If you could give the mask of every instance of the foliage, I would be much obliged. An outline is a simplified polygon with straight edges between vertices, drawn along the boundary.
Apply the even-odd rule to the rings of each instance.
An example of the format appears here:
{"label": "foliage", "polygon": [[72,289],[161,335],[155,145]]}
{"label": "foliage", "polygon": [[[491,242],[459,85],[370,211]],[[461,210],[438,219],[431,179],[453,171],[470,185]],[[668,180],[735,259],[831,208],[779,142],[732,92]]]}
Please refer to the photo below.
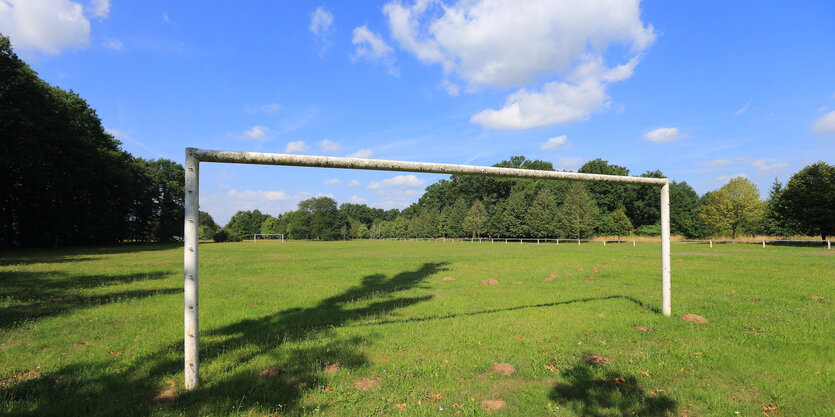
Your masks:
{"label": "foliage", "polygon": [[671,234],[676,235],[682,235],[689,239],[705,238],[708,234],[707,229],[697,216],[701,210],[701,203],[698,194],[690,185],[685,182],[680,182],[672,181],[669,186],[670,200],[670,216]]}
{"label": "foliage", "polygon": [[224,229],[244,239],[251,239],[254,235],[261,232],[263,222],[272,216],[261,213],[258,209],[251,211],[238,211],[231,217]]}
{"label": "foliage", "polygon": [[216,224],[214,220],[210,214],[203,211],[199,211],[198,222],[198,235],[199,239],[207,239],[212,240],[215,234],[220,230],[220,226]]}
{"label": "foliage", "polygon": [[555,236],[557,227],[557,205],[554,197],[548,188],[544,187],[540,189],[527,212],[528,226],[533,236],[538,237],[548,237]]}
{"label": "foliage", "polygon": [[560,226],[563,233],[573,238],[579,239],[590,235],[595,226],[598,209],[596,204],[586,192],[583,184],[579,183],[575,183],[570,190],[558,212],[558,217]]}
{"label": "foliage", "polygon": [[755,227],[762,217],[763,205],[759,198],[759,193],[755,185],[743,177],[737,177],[732,179],[724,186],[718,190],[706,194],[705,204],[699,216],[702,221],[715,233],[726,230],[730,231],[734,240],[739,230]]}
{"label": "foliage", "polygon": [[471,233],[473,238],[481,237],[481,234],[484,233],[486,224],[486,210],[480,200],[475,200],[469,210],[463,222],[463,227],[466,232]]}
{"label": "foliage", "polygon": [[633,226],[630,220],[626,214],[623,209],[619,209],[612,213],[612,231],[618,238],[619,241],[622,236],[627,235],[631,233],[633,229]]}
{"label": "foliage", "polygon": [[824,239],[835,234],[835,166],[829,165],[821,161],[807,166],[792,176],[779,198],[777,211],[780,216],[803,233],[817,235]]}

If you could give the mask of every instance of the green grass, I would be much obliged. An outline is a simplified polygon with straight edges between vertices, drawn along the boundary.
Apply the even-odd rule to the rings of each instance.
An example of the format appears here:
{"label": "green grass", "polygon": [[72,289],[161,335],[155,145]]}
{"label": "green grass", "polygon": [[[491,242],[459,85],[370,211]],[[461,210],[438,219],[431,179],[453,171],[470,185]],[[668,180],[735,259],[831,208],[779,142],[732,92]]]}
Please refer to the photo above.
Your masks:
{"label": "green grass", "polygon": [[[193,392],[183,392],[182,247],[172,245],[8,252],[0,254],[0,415],[69,415],[423,415],[618,416],[623,415],[760,416],[771,403],[785,416],[835,416],[835,351],[833,313],[835,289],[835,254],[817,246],[760,248],[756,245],[673,244],[673,318],[660,315],[660,245],[651,243],[562,245],[392,242],[286,242],[203,244],[200,249],[201,386]],[[494,362],[514,365],[515,374],[505,377],[489,371]],[[490,414],[481,407],[485,399],[504,399],[507,406]],[[362,377],[377,380],[377,388],[362,392],[352,384]],[[697,325],[679,320],[685,312],[704,316],[711,322]],[[174,385],[180,392],[171,402],[153,400]],[[275,378],[258,376],[272,365],[286,372]],[[604,355],[608,363],[592,364],[589,355]],[[342,369],[330,375],[322,368],[335,362]],[[501,285],[481,286],[479,281],[496,278]],[[405,403],[405,414],[395,405]]]}

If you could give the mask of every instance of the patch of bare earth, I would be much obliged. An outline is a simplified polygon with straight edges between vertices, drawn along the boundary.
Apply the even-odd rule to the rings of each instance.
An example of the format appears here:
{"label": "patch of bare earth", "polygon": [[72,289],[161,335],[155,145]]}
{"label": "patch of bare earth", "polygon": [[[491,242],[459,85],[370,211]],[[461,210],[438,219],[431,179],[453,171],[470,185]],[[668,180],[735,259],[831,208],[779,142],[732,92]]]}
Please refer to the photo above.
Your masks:
{"label": "patch of bare earth", "polygon": [[584,279],[587,280],[594,280],[595,278],[591,276],[585,276]]}
{"label": "patch of bare earth", "polygon": [[341,368],[338,364],[331,364],[326,366],[323,370],[326,374],[331,375],[335,374],[339,372]]}
{"label": "patch of bare earth", "polygon": [[546,277],[548,278],[544,278],[544,282],[550,282],[554,281],[554,278],[550,277]]}
{"label": "patch of bare earth", "polygon": [[708,323],[709,321],[705,317],[694,314],[689,314],[689,313],[681,316],[681,320],[686,322],[701,323]]}
{"label": "patch of bare earth", "polygon": [[492,372],[500,375],[509,376],[511,375],[516,371],[512,364],[505,363],[494,363],[489,370]]}
{"label": "patch of bare earth", "polygon": [[80,349],[85,347],[91,344],[91,342],[87,341],[83,341],[85,342],[78,343],[74,343],[72,346],[73,349]]}
{"label": "patch of bare earth", "polygon": [[37,370],[29,370],[19,373],[15,373],[9,377],[5,379],[0,380],[0,387],[8,386],[14,383],[21,382],[25,381],[39,378],[41,376],[41,372]]}
{"label": "patch of bare earth", "polygon": [[500,284],[499,281],[498,281],[494,279],[487,279],[489,280],[484,280],[480,282],[480,285],[498,285]]}
{"label": "patch of bare earth", "polygon": [[251,303],[247,303],[246,306],[253,306],[258,305],[258,302],[249,302]]}
{"label": "patch of bare earth", "polygon": [[374,379],[365,378],[361,378],[361,379],[354,381],[352,384],[355,388],[364,391],[376,389],[379,383],[378,380]]}
{"label": "patch of bare earth", "polygon": [[520,281],[517,281],[512,283],[515,285],[520,285],[524,282]]}
{"label": "patch of bare earth", "polygon": [[573,274],[569,273],[565,273],[564,276],[565,277],[573,277]]}
{"label": "patch of bare earth", "polygon": [[450,282],[455,280],[456,279],[450,276],[447,276],[443,278],[442,281]]}
{"label": "patch of bare earth", "polygon": [[594,365],[602,365],[610,362],[610,359],[606,357],[603,355],[593,354],[589,354],[586,358],[587,362],[588,362]]}
{"label": "patch of bare earth", "polygon": [[483,400],[481,404],[483,409],[489,411],[493,411],[498,410],[505,407],[507,404],[505,400],[498,398],[500,399],[487,399]]}
{"label": "patch of bare earth", "polygon": [[275,378],[280,376],[286,373],[284,369],[276,365],[274,365],[260,372],[258,376],[264,377]]}
{"label": "patch of bare earth", "polygon": [[648,332],[649,330],[650,329],[644,326],[634,326],[633,329],[643,332]]}
{"label": "patch of bare earth", "polygon": [[809,298],[816,301],[820,301],[824,299],[824,297],[819,296],[815,295],[811,295]]}
{"label": "patch of bare earth", "polygon": [[558,277],[558,275],[556,274],[550,274],[548,278],[554,279]]}
{"label": "patch of bare earth", "polygon": [[168,404],[174,402],[178,398],[179,394],[175,381],[170,380],[166,382],[170,385],[166,389],[159,392],[151,401],[152,403],[157,405],[162,404]]}

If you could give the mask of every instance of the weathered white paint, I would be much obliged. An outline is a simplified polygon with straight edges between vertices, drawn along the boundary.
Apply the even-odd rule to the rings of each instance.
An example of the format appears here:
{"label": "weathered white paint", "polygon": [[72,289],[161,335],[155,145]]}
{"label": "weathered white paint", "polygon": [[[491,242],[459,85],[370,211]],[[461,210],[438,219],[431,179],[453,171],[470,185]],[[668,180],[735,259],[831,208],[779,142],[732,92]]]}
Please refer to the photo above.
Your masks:
{"label": "weathered white paint", "polygon": [[190,390],[197,386],[199,378],[199,371],[198,348],[199,343],[198,284],[198,241],[199,197],[199,161],[195,158],[193,149],[186,149],[185,178],[185,190],[186,188],[184,207],[185,211],[184,234],[184,341],[185,363],[185,389]]}
{"label": "weathered white paint", "polygon": [[662,309],[665,316],[671,316],[670,287],[669,187],[667,178],[652,178],[506,168],[370,159],[263,153],[208,150],[186,148],[186,179],[184,244],[184,309],[185,387],[188,391],[197,387],[199,380],[198,344],[199,338],[198,307],[198,246],[199,162],[233,163],[372,170],[507,177],[592,182],[603,182],[657,186],[661,186],[662,256]]}
{"label": "weathered white paint", "polygon": [[661,235],[662,257],[662,311],[665,316],[671,316],[671,273],[670,250],[670,218],[669,195],[669,184],[665,182],[661,189]]}

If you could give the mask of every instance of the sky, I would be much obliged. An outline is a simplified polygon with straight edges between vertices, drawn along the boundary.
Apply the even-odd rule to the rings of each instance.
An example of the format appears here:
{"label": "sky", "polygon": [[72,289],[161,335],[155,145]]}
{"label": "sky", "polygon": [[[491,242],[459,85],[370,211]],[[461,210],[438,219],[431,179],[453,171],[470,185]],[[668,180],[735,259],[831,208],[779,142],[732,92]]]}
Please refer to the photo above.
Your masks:
{"label": "sky", "polygon": [[[359,157],[491,166],[514,155],[549,161],[558,169],[573,170],[598,157],[629,169],[632,176],[657,169],[672,180],[685,181],[701,194],[720,187],[740,174],[755,183],[764,199],[775,178],[785,183],[794,172],[815,161],[835,162],[835,1],[764,2],[760,1],[511,0],[411,1],[241,1],[0,0],[0,33],[9,37],[16,52],[47,82],[78,93],[95,109],[106,129],[123,143],[123,148],[138,157],[171,159],[183,163],[185,147],[212,149]],[[299,201],[316,195],[383,208],[404,208],[417,200],[427,185],[447,176],[346,170],[201,163],[200,206],[223,225],[238,210],[259,210],[274,215],[294,209]]]}

